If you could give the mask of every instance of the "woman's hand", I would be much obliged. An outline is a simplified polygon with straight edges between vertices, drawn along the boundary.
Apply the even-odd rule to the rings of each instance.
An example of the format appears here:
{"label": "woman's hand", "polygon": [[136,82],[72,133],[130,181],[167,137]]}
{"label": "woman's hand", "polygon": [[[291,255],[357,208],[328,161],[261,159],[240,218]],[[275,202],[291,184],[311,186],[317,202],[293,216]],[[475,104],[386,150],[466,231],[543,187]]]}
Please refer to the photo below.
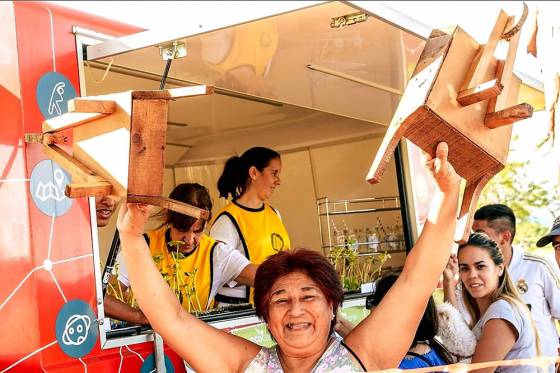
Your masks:
{"label": "woman's hand", "polygon": [[145,204],[126,203],[121,206],[118,216],[117,225],[120,235],[141,236],[144,232],[144,227],[149,215],[149,206]]}
{"label": "woman's hand", "polygon": [[461,179],[454,169],[450,162],[448,162],[448,153],[449,151],[447,143],[441,142],[437,145],[436,152],[436,157],[432,159],[431,155],[427,155],[426,167],[428,168],[435,180],[440,190],[444,193],[458,190],[461,180]]}
{"label": "woman's hand", "polygon": [[444,280],[449,281],[454,280],[456,275],[458,272],[458,259],[456,254],[452,254],[449,259],[447,264],[443,272],[443,276]]}

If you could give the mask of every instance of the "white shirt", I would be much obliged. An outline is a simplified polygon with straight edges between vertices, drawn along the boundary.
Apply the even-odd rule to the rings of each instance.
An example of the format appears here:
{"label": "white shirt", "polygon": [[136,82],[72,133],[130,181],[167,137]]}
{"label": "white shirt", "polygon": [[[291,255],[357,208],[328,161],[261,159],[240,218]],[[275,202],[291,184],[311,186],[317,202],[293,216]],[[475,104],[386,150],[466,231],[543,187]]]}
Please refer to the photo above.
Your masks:
{"label": "white shirt", "polygon": [[[527,305],[530,305],[531,313],[534,320],[540,337],[543,355],[548,356],[558,356],[559,336],[553,320],[560,319],[560,273],[557,266],[553,265],[545,258],[529,253],[525,253],[520,249],[513,249],[512,258],[508,270],[512,280],[520,293],[523,300]],[[527,289],[524,293],[522,289],[526,283]]]}
{"label": "white shirt", "polygon": [[[211,228],[209,235],[214,239],[225,243],[236,250],[239,254],[245,258],[245,251],[240,237],[235,226],[229,217],[225,215],[222,215],[216,219]],[[227,296],[237,298],[245,298],[246,292],[246,286],[240,285],[234,280],[227,282],[218,291],[218,293]]]}
{"label": "white shirt", "polygon": [[[531,314],[538,332],[541,344],[541,351],[543,356],[558,356],[559,336],[555,326],[554,319],[560,319],[560,273],[557,267],[553,265],[545,258],[529,253],[525,253],[520,249],[512,248],[512,257],[511,262],[507,269],[514,285],[520,294],[522,299],[531,309]],[[470,318],[464,304],[460,287],[458,285],[456,292],[458,307],[465,318],[468,322]],[[525,285],[527,290],[523,292]],[[551,371],[555,368],[551,365]]]}
{"label": "white shirt", "polygon": [[[213,251],[213,257],[211,262],[213,266],[213,273],[210,294],[210,299],[213,299],[217,293],[218,289],[228,282],[238,277],[242,270],[251,263],[246,257],[222,242],[218,241]],[[118,280],[124,285],[128,287],[130,286],[129,278],[126,266],[121,252],[117,257],[116,262],[119,267]]]}
{"label": "white shirt", "polygon": [[[510,304],[507,300],[500,299],[492,303],[473,328],[473,333],[479,341],[484,327],[487,322],[493,319],[501,319],[506,321],[516,329],[518,336],[510,351],[509,350],[503,360],[508,360],[534,358],[537,354],[535,339],[531,322],[527,311],[520,309],[521,305],[518,306]],[[540,372],[540,368],[529,366],[515,366],[509,367],[506,366],[498,368],[499,372],[516,373]]]}
{"label": "white shirt", "polygon": [[[225,243],[236,250],[242,255],[245,256],[245,251],[239,234],[234,224],[229,217],[225,215],[221,215],[216,219],[211,228],[209,235],[214,239]],[[237,298],[245,298],[246,294],[246,286],[238,284],[237,282],[232,280],[226,283],[222,288],[218,290],[218,293],[227,296]],[[283,220],[278,210],[271,207],[274,210],[281,220]]]}

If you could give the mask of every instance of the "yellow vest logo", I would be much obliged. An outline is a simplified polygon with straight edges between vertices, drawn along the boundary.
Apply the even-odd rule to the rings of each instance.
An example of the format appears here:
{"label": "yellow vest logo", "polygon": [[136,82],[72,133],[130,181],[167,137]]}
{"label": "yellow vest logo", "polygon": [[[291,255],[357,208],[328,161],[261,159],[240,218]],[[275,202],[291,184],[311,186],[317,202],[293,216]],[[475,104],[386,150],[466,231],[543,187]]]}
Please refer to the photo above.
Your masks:
{"label": "yellow vest logo", "polygon": [[271,235],[271,245],[274,251],[279,252],[283,250],[284,246],[284,241],[282,237],[279,234],[273,233]]}

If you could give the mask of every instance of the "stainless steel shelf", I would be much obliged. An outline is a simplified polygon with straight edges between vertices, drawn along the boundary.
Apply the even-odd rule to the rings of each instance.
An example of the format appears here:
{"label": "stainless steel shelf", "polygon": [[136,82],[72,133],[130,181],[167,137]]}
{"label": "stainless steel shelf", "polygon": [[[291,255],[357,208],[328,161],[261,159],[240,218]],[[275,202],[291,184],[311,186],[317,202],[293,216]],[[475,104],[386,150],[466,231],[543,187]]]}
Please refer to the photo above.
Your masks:
{"label": "stainless steel shelf", "polygon": [[335,211],[331,212],[319,213],[319,216],[343,215],[352,214],[369,213],[378,212],[391,211],[395,211],[400,210],[400,207],[393,207],[389,208],[380,208],[352,210],[344,211]]}

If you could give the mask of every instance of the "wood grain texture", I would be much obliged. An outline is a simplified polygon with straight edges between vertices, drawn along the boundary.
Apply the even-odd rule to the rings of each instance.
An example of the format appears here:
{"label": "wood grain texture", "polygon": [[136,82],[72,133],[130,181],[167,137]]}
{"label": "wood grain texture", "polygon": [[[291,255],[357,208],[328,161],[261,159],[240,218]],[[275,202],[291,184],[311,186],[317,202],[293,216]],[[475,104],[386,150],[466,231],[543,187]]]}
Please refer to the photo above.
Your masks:
{"label": "wood grain texture", "polygon": [[498,79],[493,79],[493,80],[480,84],[479,85],[469,89],[461,91],[457,97],[457,101],[463,106],[469,105],[495,97],[502,92],[503,87]]}
{"label": "wood grain texture", "polygon": [[97,100],[85,98],[78,98],[68,101],[68,112],[79,113],[91,113],[110,114],[114,113],[116,106],[115,101],[109,100]]}
{"label": "wood grain texture", "polygon": [[161,207],[167,209],[180,213],[193,217],[197,219],[202,219],[207,220],[209,217],[209,212],[206,210],[172,199],[165,197],[157,196],[153,196],[139,195],[129,194],[127,197],[127,202],[132,203],[143,203]]}
{"label": "wood grain texture", "polygon": [[492,129],[497,128],[503,126],[512,124],[520,120],[526,119],[531,117],[533,112],[533,107],[527,103],[523,103],[496,112],[488,113],[485,118],[485,126]]}
{"label": "wood grain texture", "polygon": [[75,183],[67,184],[65,191],[65,195],[70,198],[80,198],[93,196],[96,197],[110,195],[112,191],[112,187],[110,183],[106,182],[91,182],[93,183],[79,184]]}
{"label": "wood grain texture", "polygon": [[128,194],[151,196],[161,196],[163,188],[163,179],[168,102],[162,99],[133,99],[130,134],[130,147],[128,169]]}
{"label": "wood grain texture", "polygon": [[206,95],[214,93],[214,86],[198,85],[197,86],[183,87],[173,89],[165,90],[136,91],[134,91],[131,93],[133,99],[175,99],[179,98],[196,96],[201,95]]}

